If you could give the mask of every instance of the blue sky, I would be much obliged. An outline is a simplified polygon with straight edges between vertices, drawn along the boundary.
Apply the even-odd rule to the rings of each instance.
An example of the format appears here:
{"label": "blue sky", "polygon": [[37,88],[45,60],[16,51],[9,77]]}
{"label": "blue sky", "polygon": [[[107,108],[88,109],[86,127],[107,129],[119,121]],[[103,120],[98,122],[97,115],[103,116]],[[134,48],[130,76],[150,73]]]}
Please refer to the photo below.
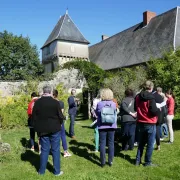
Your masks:
{"label": "blue sky", "polygon": [[46,40],[53,29],[58,20],[65,12],[68,6],[69,15],[78,27],[87,40],[94,44],[101,40],[101,35],[105,34],[110,36],[117,33],[142,21],[142,13],[147,10],[149,10],[160,14],[173,8],[180,5],[180,0],[93,0],[89,1],[83,0],[28,0],[30,1],[22,0],[0,0],[0,32],[6,30],[14,34],[18,35],[29,36],[31,40],[32,44],[36,44],[40,50],[40,49]]}

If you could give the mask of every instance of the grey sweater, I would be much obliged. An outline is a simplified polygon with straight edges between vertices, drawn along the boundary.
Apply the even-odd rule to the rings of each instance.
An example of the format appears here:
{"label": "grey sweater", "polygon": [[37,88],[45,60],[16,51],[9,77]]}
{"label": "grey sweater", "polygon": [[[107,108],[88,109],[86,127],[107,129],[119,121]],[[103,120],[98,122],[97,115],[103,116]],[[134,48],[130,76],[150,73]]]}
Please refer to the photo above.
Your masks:
{"label": "grey sweater", "polygon": [[134,98],[132,97],[127,97],[125,98],[124,98],[121,104],[120,109],[120,114],[122,118],[121,117],[122,122],[127,122],[136,121],[136,119],[129,114],[130,112],[135,113],[134,106]]}

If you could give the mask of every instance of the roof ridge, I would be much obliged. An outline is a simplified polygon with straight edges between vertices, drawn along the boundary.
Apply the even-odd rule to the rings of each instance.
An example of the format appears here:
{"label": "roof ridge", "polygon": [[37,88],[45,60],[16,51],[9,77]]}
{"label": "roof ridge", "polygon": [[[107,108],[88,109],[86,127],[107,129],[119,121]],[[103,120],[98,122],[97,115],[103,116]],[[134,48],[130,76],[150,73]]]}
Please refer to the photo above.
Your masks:
{"label": "roof ridge", "polygon": [[177,28],[178,15],[179,11],[178,12],[179,8],[177,5],[176,10],[176,17],[175,26],[174,33],[173,46],[175,52],[176,49],[175,45],[176,47],[176,36],[177,30],[176,32]]}
{"label": "roof ridge", "polygon": [[[105,41],[107,41],[111,38],[112,38],[117,35],[125,31],[127,31],[127,30],[132,28],[136,26],[141,24],[143,22],[139,22],[141,23],[138,23],[126,29],[124,29],[124,30],[117,33],[104,40],[94,44],[95,45],[89,46],[92,47],[101,43]],[[169,10],[158,15],[157,15],[151,19],[154,19],[165,14],[170,12],[171,11],[176,10],[174,9],[180,8],[180,6],[176,6],[176,7]]]}
{"label": "roof ridge", "polygon": [[[63,21],[59,30],[59,32],[55,39],[57,39],[60,34],[60,32],[62,28],[65,18],[67,14],[65,14],[64,17]],[[61,18],[60,17],[60,19],[61,19]]]}
{"label": "roof ridge", "polygon": [[[70,16],[69,15],[68,13],[68,15],[69,17],[73,23],[78,30],[85,40],[86,40],[85,36],[83,35],[78,27],[74,22]],[[88,42],[89,42],[89,41],[88,40]]]}

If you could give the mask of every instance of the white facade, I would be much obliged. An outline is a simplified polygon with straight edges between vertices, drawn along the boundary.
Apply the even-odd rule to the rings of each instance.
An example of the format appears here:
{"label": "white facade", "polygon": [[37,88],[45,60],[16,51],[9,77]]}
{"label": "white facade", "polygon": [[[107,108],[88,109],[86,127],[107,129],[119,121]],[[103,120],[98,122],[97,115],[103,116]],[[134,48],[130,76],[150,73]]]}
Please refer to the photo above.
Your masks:
{"label": "white facade", "polygon": [[47,73],[51,73],[59,64],[60,66],[69,61],[71,61],[77,58],[88,60],[89,58],[89,52],[88,45],[86,44],[72,42],[60,41],[57,40],[53,42],[48,46],[44,47],[42,50],[42,61],[45,67],[45,72]]}

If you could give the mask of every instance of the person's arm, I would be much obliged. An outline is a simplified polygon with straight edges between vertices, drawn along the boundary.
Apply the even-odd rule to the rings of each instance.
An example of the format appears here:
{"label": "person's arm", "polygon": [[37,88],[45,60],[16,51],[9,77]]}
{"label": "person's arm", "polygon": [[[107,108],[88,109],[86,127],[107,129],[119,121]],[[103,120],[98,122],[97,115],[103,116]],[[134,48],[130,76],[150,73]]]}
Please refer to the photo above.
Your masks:
{"label": "person's arm", "polygon": [[76,107],[76,102],[75,104],[74,96],[73,98],[72,96],[68,98],[68,104],[70,108]]}
{"label": "person's arm", "polygon": [[155,116],[157,116],[160,111],[160,110],[161,109],[157,108],[156,103],[154,99],[153,99],[149,101],[149,111]]}
{"label": "person's arm", "polygon": [[60,124],[62,124],[64,119],[65,119],[65,118],[62,112],[59,102],[57,104],[57,111],[60,122]]}
{"label": "person's arm", "polygon": [[37,119],[38,103],[34,103],[34,105],[32,111],[32,125],[34,126]]}
{"label": "person's arm", "polygon": [[[122,108],[124,112],[134,117],[136,117],[136,113],[132,113],[128,108],[128,104],[127,106],[126,102],[123,101],[121,104],[121,110]],[[132,103],[134,102],[129,102]],[[132,101],[132,100],[131,99],[131,101]]]}
{"label": "person's arm", "polygon": [[126,102],[122,101],[121,105],[121,109],[128,114],[130,113],[129,109],[128,108],[128,104],[127,106]]}
{"label": "person's arm", "polygon": [[62,101],[60,101],[60,104],[62,113],[64,113],[64,102]]}

